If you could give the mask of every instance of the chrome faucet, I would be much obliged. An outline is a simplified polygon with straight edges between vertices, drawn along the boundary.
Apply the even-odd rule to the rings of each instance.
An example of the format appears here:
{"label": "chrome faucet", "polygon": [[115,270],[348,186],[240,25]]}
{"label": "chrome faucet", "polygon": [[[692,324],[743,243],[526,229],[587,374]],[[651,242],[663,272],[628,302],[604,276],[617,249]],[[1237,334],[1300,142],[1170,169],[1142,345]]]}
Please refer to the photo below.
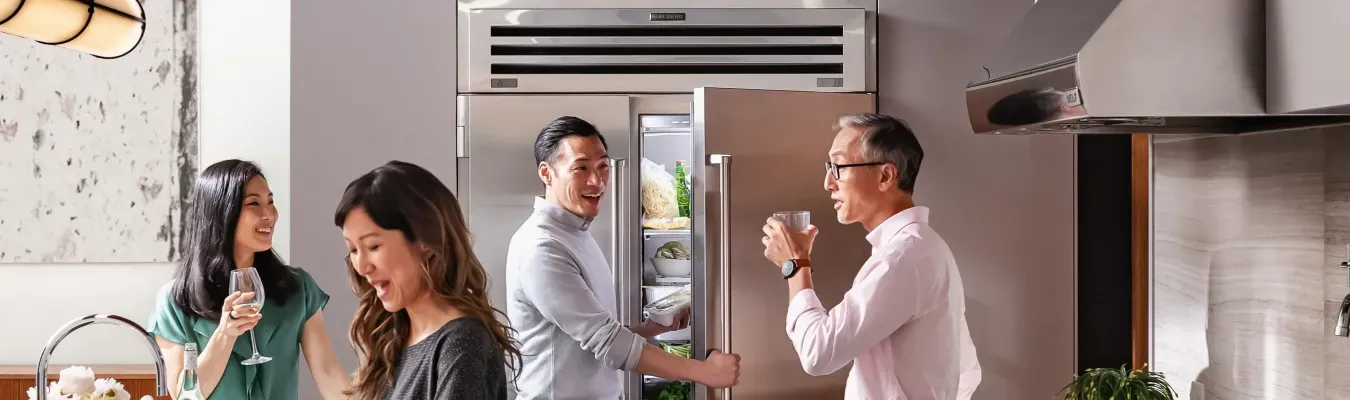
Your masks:
{"label": "chrome faucet", "polygon": [[1337,323],[1334,333],[1337,336],[1346,337],[1350,337],[1350,294],[1347,294],[1340,305]]}
{"label": "chrome faucet", "polygon": [[168,392],[164,360],[160,351],[153,337],[145,330],[137,324],[125,318],[115,315],[98,314],[88,316],[69,322],[51,337],[43,350],[38,362],[36,380],[36,400],[46,400],[47,390],[48,365],[52,354],[57,346],[62,341],[72,332],[83,327],[96,324],[108,324],[122,326],[133,329],[144,336],[153,355],[156,368],[156,396],[167,396]]}
{"label": "chrome faucet", "polygon": [[[1335,336],[1350,337],[1350,294],[1347,294],[1340,305],[1336,327],[1334,331]],[[1350,245],[1347,245],[1347,261],[1342,262],[1340,265],[1347,270],[1347,286],[1350,286]]]}

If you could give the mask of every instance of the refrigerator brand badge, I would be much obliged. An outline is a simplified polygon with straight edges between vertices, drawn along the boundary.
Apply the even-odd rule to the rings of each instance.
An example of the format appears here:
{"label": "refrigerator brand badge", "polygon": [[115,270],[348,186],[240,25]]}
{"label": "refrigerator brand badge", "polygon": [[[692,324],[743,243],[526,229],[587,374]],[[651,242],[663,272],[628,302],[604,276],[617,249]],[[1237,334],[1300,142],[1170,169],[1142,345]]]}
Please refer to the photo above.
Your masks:
{"label": "refrigerator brand badge", "polygon": [[1064,104],[1069,107],[1082,105],[1079,88],[1075,88],[1064,92],[1062,92],[1063,100]]}
{"label": "refrigerator brand badge", "polygon": [[490,80],[490,88],[518,88],[518,83],[516,78],[494,78]]}
{"label": "refrigerator brand badge", "polygon": [[655,22],[683,21],[686,21],[686,13],[650,13],[649,20]]}

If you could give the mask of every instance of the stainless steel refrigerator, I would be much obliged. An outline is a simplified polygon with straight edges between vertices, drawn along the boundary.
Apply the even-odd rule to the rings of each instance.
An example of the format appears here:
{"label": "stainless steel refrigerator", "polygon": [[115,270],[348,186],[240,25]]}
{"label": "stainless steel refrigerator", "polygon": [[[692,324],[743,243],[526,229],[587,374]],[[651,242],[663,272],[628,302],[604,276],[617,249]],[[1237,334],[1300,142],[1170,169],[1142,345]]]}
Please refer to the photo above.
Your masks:
{"label": "stainless steel refrigerator", "polygon": [[[840,115],[875,111],[875,94],[716,88],[698,88],[692,94],[540,95],[479,94],[459,96],[459,194],[475,234],[475,251],[490,271],[504,269],[508,239],[532,211],[532,198],[544,193],[533,162],[532,144],[541,127],[558,116],[573,115],[593,123],[605,135],[614,164],[607,202],[590,232],[606,251],[614,273],[621,322],[632,326],[640,322],[642,306],[654,300],[655,287],[689,284],[693,292],[692,323],[687,337],[672,335],[670,341],[691,343],[693,357],[702,358],[713,348],[741,355],[741,384],[730,390],[710,390],[694,384],[693,399],[841,399],[848,367],[825,378],[805,375],[784,329],[788,289],[776,267],[762,257],[761,227],[775,211],[811,211],[812,222],[821,229],[813,253],[816,287],[827,306],[838,302],[870,252],[861,227],[839,225],[823,185],[826,156],[834,135],[832,127]],[[643,227],[640,166],[643,158],[673,170],[675,160],[687,161],[691,208],[688,227],[680,229],[647,229]],[[675,240],[692,251],[689,277],[664,277],[652,272],[651,261],[657,248]],[[649,388],[670,382],[623,372],[626,399],[654,398]],[[505,304],[503,275],[493,273],[491,293],[495,305]]]}

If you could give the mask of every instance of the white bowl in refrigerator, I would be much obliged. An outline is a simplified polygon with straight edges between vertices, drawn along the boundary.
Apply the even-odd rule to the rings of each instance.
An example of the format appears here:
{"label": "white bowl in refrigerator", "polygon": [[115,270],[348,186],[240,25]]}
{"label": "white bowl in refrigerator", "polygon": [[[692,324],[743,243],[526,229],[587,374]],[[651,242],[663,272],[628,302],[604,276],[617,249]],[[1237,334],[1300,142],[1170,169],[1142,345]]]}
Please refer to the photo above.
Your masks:
{"label": "white bowl in refrigerator", "polygon": [[661,334],[656,336],[655,339],[659,341],[687,341],[691,340],[691,328],[686,328],[684,329],[678,330]]}
{"label": "white bowl in refrigerator", "polygon": [[691,269],[691,260],[684,260],[657,258],[652,258],[651,261],[658,274],[665,277],[685,277],[690,275]]}
{"label": "white bowl in refrigerator", "polygon": [[644,314],[647,319],[663,326],[671,326],[676,322],[675,320],[681,309],[668,309],[670,310],[650,311],[645,311]]}

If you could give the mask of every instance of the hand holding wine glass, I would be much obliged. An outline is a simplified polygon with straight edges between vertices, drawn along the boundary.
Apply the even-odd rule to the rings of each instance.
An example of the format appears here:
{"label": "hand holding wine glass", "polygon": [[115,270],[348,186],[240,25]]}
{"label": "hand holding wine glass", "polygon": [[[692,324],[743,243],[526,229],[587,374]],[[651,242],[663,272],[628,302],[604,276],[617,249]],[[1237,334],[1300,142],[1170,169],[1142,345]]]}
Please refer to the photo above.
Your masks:
{"label": "hand holding wine glass", "polygon": [[241,362],[244,365],[255,365],[268,362],[272,358],[260,355],[257,348],[256,337],[253,328],[261,318],[260,311],[264,303],[264,288],[259,275],[253,268],[244,268],[231,271],[230,288],[230,293],[239,292],[252,294],[251,298],[240,295],[233,306],[232,313],[227,313],[226,318],[232,315],[257,315],[255,322],[248,327],[253,351],[252,357]]}
{"label": "hand holding wine glass", "polygon": [[241,306],[245,302],[250,301],[255,295],[254,293],[234,292],[225,299],[219,324],[221,332],[232,338],[236,338],[255,327],[262,317],[258,309]]}

